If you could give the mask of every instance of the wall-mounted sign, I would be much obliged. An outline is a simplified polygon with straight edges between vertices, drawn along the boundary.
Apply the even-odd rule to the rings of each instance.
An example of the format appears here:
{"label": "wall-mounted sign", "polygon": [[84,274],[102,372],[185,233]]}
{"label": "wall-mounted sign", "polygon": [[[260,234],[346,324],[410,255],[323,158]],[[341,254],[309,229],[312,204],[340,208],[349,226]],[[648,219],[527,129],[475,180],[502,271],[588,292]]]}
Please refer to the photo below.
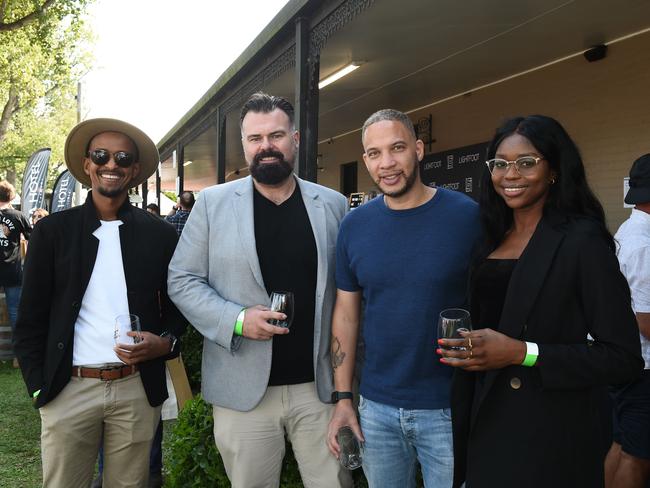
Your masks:
{"label": "wall-mounted sign", "polygon": [[349,209],[353,209],[358,207],[364,203],[365,193],[363,192],[359,192],[357,193],[351,193],[349,197]]}
{"label": "wall-mounted sign", "polygon": [[[625,198],[630,188],[629,183],[629,177],[624,177],[623,184],[623,201]],[[624,202],[624,208],[633,208],[636,206],[633,204],[628,204]]]}
{"label": "wall-mounted sign", "polygon": [[486,142],[426,155],[420,163],[420,172],[422,180],[426,185],[446,188],[460,191],[467,194],[476,200],[478,199],[479,184],[482,173],[487,170],[485,165],[486,153],[488,143]]}

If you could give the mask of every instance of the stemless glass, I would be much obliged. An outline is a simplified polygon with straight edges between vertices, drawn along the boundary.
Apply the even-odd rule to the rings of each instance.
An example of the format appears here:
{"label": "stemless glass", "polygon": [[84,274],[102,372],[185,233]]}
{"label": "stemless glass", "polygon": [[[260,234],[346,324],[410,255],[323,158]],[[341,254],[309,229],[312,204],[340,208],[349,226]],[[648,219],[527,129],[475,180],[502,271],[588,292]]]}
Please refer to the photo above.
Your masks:
{"label": "stemless glass", "polygon": [[[115,345],[121,344],[130,345],[139,343],[141,339],[141,327],[139,317],[134,314],[123,314],[117,316],[115,320],[114,337]],[[138,334],[134,337],[128,336],[127,332],[135,331]]]}
{"label": "stemless glass", "polygon": [[292,292],[284,291],[274,291],[271,295],[271,301],[270,308],[272,311],[284,313],[286,316],[286,320],[278,320],[274,319],[269,321],[272,325],[289,328],[293,320],[294,310],[294,296]]}
{"label": "stemless glass", "polygon": [[[458,308],[441,310],[438,323],[438,339],[462,339],[464,338],[459,334],[462,332],[468,332],[472,330],[470,313],[466,310]],[[447,350],[466,350],[466,347],[462,346],[441,346],[440,347]]]}
{"label": "stemless glass", "polygon": [[342,466],[347,469],[352,470],[359,468],[362,464],[362,445],[349,426],[344,426],[339,429],[336,437],[340,448],[339,461]]}

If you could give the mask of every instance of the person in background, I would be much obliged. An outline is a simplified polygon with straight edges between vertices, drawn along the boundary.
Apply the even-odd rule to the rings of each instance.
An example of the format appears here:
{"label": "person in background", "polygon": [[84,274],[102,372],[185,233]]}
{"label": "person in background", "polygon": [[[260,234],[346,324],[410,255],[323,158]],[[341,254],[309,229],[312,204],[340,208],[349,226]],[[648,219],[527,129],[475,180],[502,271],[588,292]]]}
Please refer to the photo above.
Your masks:
{"label": "person in background", "polygon": [[158,205],[154,203],[151,203],[146,206],[146,210],[151,213],[159,217],[161,216],[160,213],[160,209]]}
{"label": "person in background", "polygon": [[29,239],[32,231],[32,227],[23,214],[12,207],[11,202],[16,195],[14,185],[3,179],[0,183],[0,285],[4,290],[9,320],[13,332],[15,328],[18,308],[21,294],[22,275],[21,238]]}
{"label": "person in background", "polygon": [[644,154],[633,163],[629,176],[630,188],[625,198],[625,203],[634,205],[630,217],[620,227],[614,238],[619,246],[617,252],[621,271],[627,279],[631,291],[632,307],[635,313],[639,331],[645,368],[642,375],[637,381],[613,390],[614,414],[614,441],[607,456],[605,466],[606,488],[645,488],[650,476],[650,154]]}
{"label": "person in background", "polygon": [[[436,324],[441,309],[464,306],[467,299],[467,275],[473,249],[479,234],[478,206],[471,198],[459,192],[426,186],[420,178],[419,161],[424,157],[424,145],[416,136],[412,122],[405,113],[386,108],[372,114],[363,125],[361,136],[364,151],[363,158],[370,176],[383,194],[350,212],[342,222],[336,250],[336,278],[337,294],[332,323],[332,361],[336,390],[333,395],[336,406],[329,425],[328,445],[334,457],[340,454],[336,434],[341,427],[349,426],[359,439],[365,439],[363,469],[371,488],[414,488],[416,467],[419,462],[426,487],[450,488],[452,482],[453,458],[449,389],[453,370],[439,363],[431,345],[436,338]],[[360,428],[353,405],[352,392],[355,357],[363,301],[363,337],[366,353],[362,361],[359,408]]]}
{"label": "person in background", "polygon": [[509,119],[498,128],[488,148],[488,159],[481,183],[480,207],[484,238],[470,281],[471,314],[474,331],[461,333],[463,339],[438,339],[441,362],[457,368],[451,392],[454,435],[455,487],[480,488],[590,488],[604,486],[603,418],[599,408],[606,395],[606,385],[626,383],[640,376],[643,366],[635,317],[630,306],[630,293],[615,256],[614,240],[606,228],[603,208],[589,187],[579,151],[563,127],[551,117],[534,115]]}
{"label": "person in background", "polygon": [[[143,131],[123,121],[103,118],[83,121],[70,131],[65,144],[65,161],[69,170],[79,182],[92,188],[83,205],[52,214],[35,226],[25,264],[25,278],[14,339],[14,346],[29,394],[40,414],[43,487],[90,487],[101,438],[103,434],[105,486],[147,486],[151,442],[160,417],[160,406],[167,396],[164,360],[179,354],[177,338],[183,331],[187,322],[167,296],[167,268],[177,242],[175,230],[159,219],[130,204],[127,191],[147,180],[159,165],[159,156],[155,144]],[[129,331],[128,336],[140,338],[131,344],[115,341],[116,317],[130,314],[138,316],[142,332]]]}
{"label": "person in background", "polygon": [[45,217],[49,215],[48,211],[42,208],[37,208],[33,210],[31,217],[32,226],[34,225],[40,220]]}
{"label": "person in background", "polygon": [[[32,229],[29,223],[22,213],[13,209],[11,202],[16,195],[14,186],[5,180],[0,180],[0,285],[4,289],[6,307],[12,333],[14,332],[21,291],[22,273],[22,261],[25,255],[26,247],[26,239],[28,239]],[[19,368],[17,358],[13,358],[13,368]]]}
{"label": "person in background", "polygon": [[174,225],[179,235],[181,234],[195,202],[194,194],[190,191],[183,191],[178,200],[177,206],[173,207],[169,215],[165,219],[170,223]]}
{"label": "person in background", "polygon": [[[169,268],[169,290],[171,298],[192,324],[204,337],[202,392],[205,399],[213,405],[214,437],[233,488],[278,487],[285,448],[285,435],[291,443],[306,488],[351,487],[351,476],[326,452],[325,433],[331,410],[332,373],[330,363],[330,321],[334,295],[334,250],[339,224],[346,210],[346,198],[334,190],[299,179],[293,173],[300,136],[295,128],[293,107],[286,99],[257,92],[244,104],[239,118],[244,154],[252,176],[204,189],[188,220]],[[273,320],[285,320],[288,316],[268,308],[270,292],[291,291],[296,299],[291,329],[271,324]]]}

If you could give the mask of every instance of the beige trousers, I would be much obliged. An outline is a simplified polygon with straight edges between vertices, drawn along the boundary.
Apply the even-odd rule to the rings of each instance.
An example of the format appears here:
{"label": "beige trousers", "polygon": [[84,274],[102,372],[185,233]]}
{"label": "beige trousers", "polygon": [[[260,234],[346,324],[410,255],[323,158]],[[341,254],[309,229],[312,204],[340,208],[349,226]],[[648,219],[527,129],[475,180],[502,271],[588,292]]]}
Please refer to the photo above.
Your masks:
{"label": "beige trousers", "polygon": [[275,488],[279,486],[282,463],[285,452],[285,433],[292,445],[305,488],[323,488],[352,487],[352,480],[349,472],[341,467],[338,462],[329,452],[326,445],[327,429],[333,406],[320,402],[313,382],[304,384],[268,387],[266,393],[258,406],[250,412],[241,412],[217,406],[213,407],[215,441],[233,488]]}
{"label": "beige trousers", "polygon": [[41,444],[43,467],[43,486],[47,488],[88,488],[91,483],[103,429],[104,437],[104,461],[103,488],[147,487],[149,468],[149,456],[152,439],[160,416],[160,407],[150,407],[138,372],[125,378],[112,381],[102,381],[98,379],[73,377],[59,395],[40,409],[42,425]]}

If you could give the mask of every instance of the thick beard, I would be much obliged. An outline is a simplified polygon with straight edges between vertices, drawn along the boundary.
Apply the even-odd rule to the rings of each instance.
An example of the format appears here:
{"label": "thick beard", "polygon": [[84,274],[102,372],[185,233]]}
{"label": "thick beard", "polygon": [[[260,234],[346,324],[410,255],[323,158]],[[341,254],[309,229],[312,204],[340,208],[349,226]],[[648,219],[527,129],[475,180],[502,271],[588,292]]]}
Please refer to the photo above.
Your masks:
{"label": "thick beard", "polygon": [[[287,161],[281,152],[273,151],[266,151],[257,154],[249,166],[249,170],[251,175],[258,183],[270,185],[276,185],[286,180],[293,173],[293,164]],[[260,163],[260,160],[266,157],[274,157],[280,160],[278,163]]]}
{"label": "thick beard", "polygon": [[[392,192],[383,192],[387,196],[393,198],[398,198],[406,194],[415,184],[417,180],[419,172],[419,168],[417,166],[414,170],[407,178],[403,187],[399,189]],[[377,185],[381,190],[381,186],[378,179]]]}

